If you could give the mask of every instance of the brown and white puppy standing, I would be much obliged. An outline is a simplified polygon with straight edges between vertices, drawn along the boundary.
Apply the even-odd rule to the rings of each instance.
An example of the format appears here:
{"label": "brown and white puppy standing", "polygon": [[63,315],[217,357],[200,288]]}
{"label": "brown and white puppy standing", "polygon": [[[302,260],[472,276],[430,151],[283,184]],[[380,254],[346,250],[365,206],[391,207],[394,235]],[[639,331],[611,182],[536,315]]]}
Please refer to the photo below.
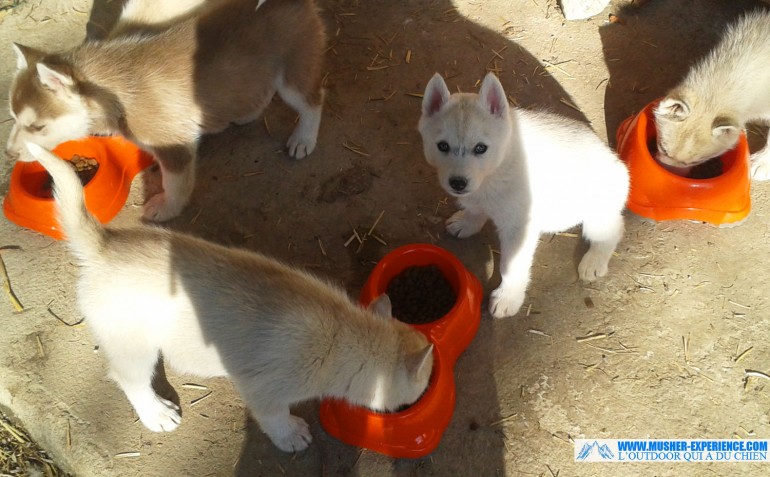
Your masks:
{"label": "brown and white puppy standing", "polygon": [[159,355],[178,372],[206,377],[229,376],[264,432],[285,452],[305,449],[312,439],[306,421],[289,413],[291,404],[318,397],[335,397],[385,412],[416,401],[428,386],[433,364],[433,347],[422,333],[390,316],[390,302],[385,294],[373,303],[371,312],[352,303],[344,292],[308,274],[252,252],[224,247],[184,234],[147,226],[130,229],[105,229],[86,211],[81,182],[69,165],[41,147],[28,143],[31,153],[52,174],[61,225],[79,266],[78,305],[110,365],[110,374],[133,405],[143,424],[154,432],[175,430],[181,420],[178,406],[158,396],[150,385]]}
{"label": "brown and white puppy standing", "polygon": [[48,54],[16,44],[18,71],[12,83],[10,97],[11,113],[15,121],[7,146],[9,156],[29,160],[24,141],[51,148],[62,142],[91,134],[121,134],[155,155],[161,167],[163,192],[151,198],[145,205],[144,218],[157,221],[167,220],[179,214],[190,198],[195,183],[195,159],[198,140],[202,134],[222,131],[232,122],[244,124],[257,118],[276,92],[299,113],[299,121],[287,144],[291,157],[303,158],[314,150],[322,111],[321,60],[325,39],[321,20],[313,0],[270,0],[260,6],[258,0],[221,0],[201,9],[199,13],[160,32],[123,36],[105,41],[87,42],[65,53]]}

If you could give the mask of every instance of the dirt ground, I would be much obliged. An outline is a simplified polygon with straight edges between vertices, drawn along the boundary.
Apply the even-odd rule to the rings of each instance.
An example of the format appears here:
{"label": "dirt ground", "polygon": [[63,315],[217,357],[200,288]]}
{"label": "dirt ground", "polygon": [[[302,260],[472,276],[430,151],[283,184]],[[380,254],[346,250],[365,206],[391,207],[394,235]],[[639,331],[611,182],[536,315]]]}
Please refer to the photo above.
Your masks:
{"label": "dirt ground", "polygon": [[[396,460],[341,444],[321,429],[315,401],[295,409],[310,423],[315,440],[308,450],[295,455],[281,454],[247,417],[241,400],[226,379],[198,380],[168,373],[183,408],[183,425],[174,433],[154,434],[142,427],[121,391],[105,377],[105,363],[86,327],[63,324],[81,320],[74,306],[76,269],[60,243],[2,220],[0,246],[22,246],[2,253],[12,284],[26,311],[16,314],[4,293],[0,302],[0,402],[67,471],[79,476],[283,476],[419,476],[768,475],[768,464],[575,464],[571,438],[770,438],[770,387],[761,379],[744,380],[745,369],[770,372],[770,183],[752,184],[753,212],[740,227],[722,228],[682,221],[654,223],[627,212],[626,234],[605,278],[588,286],[577,279],[576,265],[586,246],[573,234],[542,237],[524,309],[515,317],[493,321],[485,311],[477,337],[456,365],[457,409],[440,445],[428,458]],[[390,1],[319,0],[330,38],[325,60],[327,97],[317,150],[305,160],[291,161],[282,148],[293,126],[294,114],[276,98],[260,121],[205,138],[201,146],[198,182],[191,205],[166,226],[220,242],[263,252],[337,281],[355,296],[375,262],[392,248],[412,242],[433,242],[452,251],[482,280],[487,294],[500,281],[492,260],[498,242],[491,225],[478,235],[461,241],[445,235],[442,223],[455,209],[422,156],[416,125],[420,112],[420,95],[433,72],[442,72],[452,90],[473,91],[487,70],[497,71],[509,96],[523,107],[541,107],[589,121],[598,134],[613,143],[617,124],[676,83],[692,63],[715,44],[724,25],[744,11],[763,5],[751,0],[653,0],[638,9],[622,9],[618,2],[588,21],[564,22],[554,0]],[[0,16],[0,89],[7,91],[15,64],[10,41],[57,51],[104,33],[119,1],[58,1],[30,0]],[[136,224],[141,214],[142,181],[136,181],[134,192],[115,224]],[[369,239],[362,247],[344,245],[354,230],[366,232],[384,210],[375,230],[387,245]],[[0,191],[6,191],[11,163],[0,164]],[[0,113],[0,137],[4,142],[11,127],[7,113]],[[610,11],[623,21],[607,22]],[[602,339],[578,340],[599,333]]]}

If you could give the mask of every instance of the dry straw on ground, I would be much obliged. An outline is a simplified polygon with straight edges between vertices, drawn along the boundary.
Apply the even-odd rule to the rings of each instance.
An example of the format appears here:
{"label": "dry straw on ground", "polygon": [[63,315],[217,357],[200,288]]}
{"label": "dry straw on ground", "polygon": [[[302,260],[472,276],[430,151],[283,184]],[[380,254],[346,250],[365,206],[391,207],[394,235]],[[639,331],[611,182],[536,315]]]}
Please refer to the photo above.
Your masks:
{"label": "dry straw on ground", "polygon": [[69,475],[58,468],[49,456],[32,441],[25,431],[14,425],[5,415],[0,412],[0,476],[59,477],[68,477]]}

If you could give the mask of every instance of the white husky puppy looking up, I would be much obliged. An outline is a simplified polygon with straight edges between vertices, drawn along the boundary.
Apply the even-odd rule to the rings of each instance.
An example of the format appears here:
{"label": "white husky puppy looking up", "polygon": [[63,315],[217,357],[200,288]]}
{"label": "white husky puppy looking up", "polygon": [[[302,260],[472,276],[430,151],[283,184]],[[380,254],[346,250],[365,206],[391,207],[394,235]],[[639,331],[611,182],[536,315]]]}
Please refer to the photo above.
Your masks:
{"label": "white husky puppy looking up", "polygon": [[334,396],[375,410],[389,411],[416,401],[428,386],[433,364],[433,347],[422,333],[390,316],[390,300],[383,294],[367,311],[351,302],[344,292],[312,276],[256,253],[224,247],[187,235],[147,226],[130,229],[105,229],[86,211],[81,182],[68,164],[37,145],[27,143],[32,155],[51,173],[62,228],[81,271],[77,287],[79,308],[109,362],[110,376],[121,387],[145,426],[155,432],[175,430],[181,419],[178,406],[156,394],[151,384],[159,354],[176,371],[204,377],[229,376],[257,422],[277,447],[285,451],[304,450],[312,440],[306,421],[290,414],[290,406],[303,400]]}
{"label": "white husky puppy looking up", "polygon": [[515,315],[523,303],[530,278],[530,270],[539,237],[542,233],[558,232],[582,223],[583,236],[591,243],[578,268],[580,278],[590,281],[606,274],[609,261],[624,231],[622,212],[627,197],[629,182],[626,167],[588,126],[557,115],[509,108],[503,88],[496,76],[490,73],[484,79],[479,94],[459,93],[451,95],[442,77],[436,73],[426,87],[419,126],[427,162],[436,168],[441,186],[451,195],[456,197],[462,209],[447,219],[446,230],[460,239],[476,234],[490,217],[497,228],[501,244],[500,270],[502,282],[490,297],[490,311],[494,317]]}
{"label": "white husky puppy looking up", "polygon": [[256,119],[276,92],[299,113],[299,121],[287,144],[290,156],[300,159],[312,152],[316,144],[322,109],[321,62],[324,45],[323,25],[313,0],[268,1],[257,8],[258,0],[219,0],[194,10],[194,15],[157,32],[120,36],[109,40],[86,42],[70,51],[58,54],[48,54],[15,44],[18,70],[11,87],[10,98],[11,113],[15,121],[5,150],[12,157],[28,160],[25,141],[52,148],[62,142],[92,134],[120,134],[154,154],[161,167],[163,191],[145,203],[145,219],[161,221],[176,217],[189,200],[194,187],[197,144],[201,135],[222,131],[232,122],[240,124]]}
{"label": "white husky puppy looking up", "polygon": [[[757,11],[748,14],[729,26],[719,44],[704,58],[693,67],[681,83],[670,91],[654,110],[657,129],[658,160],[666,165],[687,170],[692,167],[722,154],[735,146],[747,122],[770,122],[770,11]],[[766,146],[751,156],[751,175],[758,180],[770,180],[770,146]]]}

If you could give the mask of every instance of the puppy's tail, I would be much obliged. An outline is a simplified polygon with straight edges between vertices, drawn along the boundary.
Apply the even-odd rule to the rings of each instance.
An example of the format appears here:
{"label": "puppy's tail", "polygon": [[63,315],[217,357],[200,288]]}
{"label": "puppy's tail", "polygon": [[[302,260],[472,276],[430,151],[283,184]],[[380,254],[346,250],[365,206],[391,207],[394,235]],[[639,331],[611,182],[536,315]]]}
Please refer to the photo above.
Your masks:
{"label": "puppy's tail", "polygon": [[83,261],[95,258],[103,243],[105,232],[100,223],[90,214],[85,206],[83,188],[81,182],[74,169],[66,162],[39,145],[26,142],[26,146],[34,158],[38,160],[49,173],[53,179],[54,185],[54,195],[59,211],[58,216],[60,224],[74,254]]}

